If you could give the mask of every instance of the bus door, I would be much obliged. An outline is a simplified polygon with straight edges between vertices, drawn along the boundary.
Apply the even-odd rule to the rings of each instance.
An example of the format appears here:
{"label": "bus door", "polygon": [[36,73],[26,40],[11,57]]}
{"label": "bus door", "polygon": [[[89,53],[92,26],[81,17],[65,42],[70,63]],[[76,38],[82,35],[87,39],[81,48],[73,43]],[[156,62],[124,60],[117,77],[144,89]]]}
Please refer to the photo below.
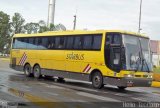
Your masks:
{"label": "bus door", "polygon": [[109,33],[111,34],[107,34],[105,45],[105,62],[107,66],[107,67],[116,72],[120,72],[121,68],[121,47],[122,39],[120,34],[116,33]]}

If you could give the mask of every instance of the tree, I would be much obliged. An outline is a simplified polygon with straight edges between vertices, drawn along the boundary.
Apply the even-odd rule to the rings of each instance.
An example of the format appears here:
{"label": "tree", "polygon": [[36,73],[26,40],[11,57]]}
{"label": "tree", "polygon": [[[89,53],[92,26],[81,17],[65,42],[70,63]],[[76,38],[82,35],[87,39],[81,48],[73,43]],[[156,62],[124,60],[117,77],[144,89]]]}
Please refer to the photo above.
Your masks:
{"label": "tree", "polygon": [[11,25],[13,30],[13,34],[24,33],[24,26],[25,20],[21,15],[20,13],[15,13],[13,17],[12,16],[12,20]]}
{"label": "tree", "polygon": [[34,33],[38,33],[38,31],[40,27],[38,23],[34,23],[30,22],[32,23],[27,23],[24,27],[28,35],[29,34]]}
{"label": "tree", "polygon": [[56,29],[55,30],[55,25],[54,24],[50,24],[50,26],[49,30],[51,31],[55,31]]}
{"label": "tree", "polygon": [[10,44],[10,38],[11,40],[10,33],[11,32],[10,25],[10,21],[9,23],[10,19],[10,16],[5,13],[1,11],[0,12],[0,52],[4,52],[5,49],[9,49],[8,48]]}
{"label": "tree", "polygon": [[47,26],[45,21],[41,20],[39,21],[39,25],[40,29],[39,27],[39,33],[42,33],[48,31],[49,29]]}

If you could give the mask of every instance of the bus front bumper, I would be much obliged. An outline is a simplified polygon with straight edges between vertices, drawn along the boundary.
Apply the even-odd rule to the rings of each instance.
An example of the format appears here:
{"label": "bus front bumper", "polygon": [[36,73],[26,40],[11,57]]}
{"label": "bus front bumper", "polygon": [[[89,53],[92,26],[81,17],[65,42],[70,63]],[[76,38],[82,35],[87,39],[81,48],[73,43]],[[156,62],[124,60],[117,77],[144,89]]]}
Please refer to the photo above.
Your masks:
{"label": "bus front bumper", "polygon": [[104,77],[103,81],[104,79],[104,84],[106,84],[123,87],[151,87],[152,81],[154,79],[148,78],[116,78]]}

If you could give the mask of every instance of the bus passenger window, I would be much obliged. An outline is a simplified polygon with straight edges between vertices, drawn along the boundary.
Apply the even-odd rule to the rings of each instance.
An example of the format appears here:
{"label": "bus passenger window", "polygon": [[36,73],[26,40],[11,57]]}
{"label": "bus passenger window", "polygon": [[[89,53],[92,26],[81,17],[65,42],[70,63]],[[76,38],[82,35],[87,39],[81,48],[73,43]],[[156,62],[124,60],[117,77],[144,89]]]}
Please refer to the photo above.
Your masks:
{"label": "bus passenger window", "polygon": [[96,35],[98,36],[93,36],[93,50],[100,50],[101,49],[102,37],[103,36],[100,36]]}
{"label": "bus passenger window", "polygon": [[49,37],[48,40],[48,49],[54,49],[55,47],[55,38],[53,37]]}
{"label": "bus passenger window", "polygon": [[58,47],[61,49],[65,48],[65,37],[60,37],[60,42]]}
{"label": "bus passenger window", "polygon": [[78,36],[76,38],[75,36],[74,45],[74,49],[82,49],[82,42],[83,38]]}
{"label": "bus passenger window", "polygon": [[66,48],[68,49],[72,49],[73,47],[74,37],[67,37],[67,44]]}
{"label": "bus passenger window", "polygon": [[42,43],[42,39],[44,39],[40,37],[38,40],[38,49],[45,49]]}
{"label": "bus passenger window", "polygon": [[56,37],[55,44],[56,42],[56,49],[61,49],[65,48],[65,38],[63,37]]}
{"label": "bus passenger window", "polygon": [[46,38],[42,38],[42,43],[43,49],[47,49],[48,42],[48,38],[44,37]]}
{"label": "bus passenger window", "polygon": [[84,36],[84,38],[83,49],[90,50],[92,49],[92,36]]}
{"label": "bus passenger window", "polygon": [[29,38],[29,42],[26,43],[28,43],[27,46],[28,49],[36,49],[37,47],[35,44],[35,38]]}
{"label": "bus passenger window", "polygon": [[55,48],[58,49],[59,48],[60,38],[61,37],[55,37]]}

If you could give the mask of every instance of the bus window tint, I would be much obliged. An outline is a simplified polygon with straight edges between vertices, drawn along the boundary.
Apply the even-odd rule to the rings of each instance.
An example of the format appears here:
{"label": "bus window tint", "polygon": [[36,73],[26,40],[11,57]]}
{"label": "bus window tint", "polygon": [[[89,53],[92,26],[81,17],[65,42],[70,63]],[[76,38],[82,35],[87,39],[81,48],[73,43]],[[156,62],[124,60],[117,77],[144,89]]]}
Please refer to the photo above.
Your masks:
{"label": "bus window tint", "polygon": [[45,49],[42,44],[42,38],[38,38],[38,49]]}
{"label": "bus window tint", "polygon": [[29,40],[27,46],[28,49],[36,49],[37,47],[35,43],[36,39],[35,41],[35,38],[29,38]]}
{"label": "bus window tint", "polygon": [[60,37],[60,42],[58,48],[60,49],[64,49],[65,47],[65,37]]}
{"label": "bus window tint", "polygon": [[103,36],[94,36],[93,41],[93,49],[96,50],[100,50],[101,49],[102,37]]}
{"label": "bus window tint", "polygon": [[121,43],[121,38],[120,34],[116,34],[118,33],[114,34],[111,34],[107,35],[107,38],[106,43],[107,41],[106,45],[111,44],[115,44],[120,45]]}
{"label": "bus window tint", "polygon": [[86,50],[92,49],[92,36],[84,36],[84,38],[83,49],[88,49]]}
{"label": "bus window tint", "polygon": [[15,41],[16,50],[17,49],[25,49],[26,48],[26,44],[24,40],[24,38],[17,38]]}
{"label": "bus window tint", "polygon": [[121,36],[118,34],[114,34],[112,42],[112,44],[116,44],[120,45],[121,43]]}
{"label": "bus window tint", "polygon": [[55,38],[53,37],[49,37],[48,40],[48,49],[54,49],[55,47]]}
{"label": "bus window tint", "polygon": [[58,49],[59,48],[60,38],[61,37],[55,37],[55,48]]}
{"label": "bus window tint", "polygon": [[82,40],[83,38],[79,36],[76,36],[74,42],[74,49],[82,49]]}
{"label": "bus window tint", "polygon": [[101,48],[102,36],[98,35],[86,35],[82,36],[71,36],[49,37],[40,37],[24,38],[17,38],[13,39],[13,49],[32,49],[43,50],[48,49],[53,50],[60,49],[64,50],[68,49],[73,50],[100,50]]}
{"label": "bus window tint", "polygon": [[17,37],[15,40],[14,38],[14,49],[18,49],[18,41],[19,41]]}
{"label": "bus window tint", "polygon": [[48,45],[48,38],[47,37],[43,37],[42,39],[42,43],[43,49],[47,49]]}
{"label": "bus window tint", "polygon": [[67,37],[67,42],[66,49],[72,49],[73,47],[74,37]]}

